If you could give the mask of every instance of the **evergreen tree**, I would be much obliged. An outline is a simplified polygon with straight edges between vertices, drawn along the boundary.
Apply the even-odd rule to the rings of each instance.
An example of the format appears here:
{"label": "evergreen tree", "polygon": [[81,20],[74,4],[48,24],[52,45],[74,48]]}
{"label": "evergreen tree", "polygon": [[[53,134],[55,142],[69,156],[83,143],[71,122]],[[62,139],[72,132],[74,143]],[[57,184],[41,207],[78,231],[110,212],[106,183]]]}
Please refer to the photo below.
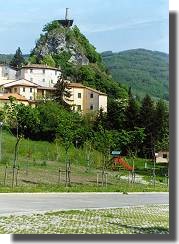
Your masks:
{"label": "evergreen tree", "polygon": [[135,127],[138,126],[139,114],[139,105],[132,93],[131,91],[131,87],[130,86],[128,93],[129,98],[128,103],[128,105],[125,112],[126,120],[126,121],[125,125],[126,129],[130,130],[134,130]]}
{"label": "evergreen tree", "polygon": [[70,105],[66,102],[71,96],[70,87],[69,89],[69,84],[66,80],[65,82],[64,78],[62,74],[61,75],[57,81],[56,85],[55,83],[55,89],[56,87],[55,93],[54,100],[68,110],[70,110]]}
{"label": "evergreen tree", "polygon": [[19,49],[17,49],[15,54],[10,63],[10,65],[11,67],[16,69],[20,68],[26,63],[21,51],[20,47],[17,48]]}
{"label": "evergreen tree", "polygon": [[155,125],[154,127],[155,131],[155,139],[157,147],[156,149],[159,150],[169,150],[169,114],[168,109],[166,105],[163,100],[161,100],[157,102],[155,112],[155,119],[154,117]]}
{"label": "evergreen tree", "polygon": [[140,110],[139,119],[139,123],[141,128],[144,128],[144,132],[146,136],[144,142],[142,146],[143,147],[143,151],[142,149],[144,155],[141,156],[146,156],[150,158],[153,157],[154,157],[154,153],[155,137],[155,121],[154,123],[155,116],[154,118],[155,110],[154,103],[149,95],[147,95],[143,98],[142,103]]}
{"label": "evergreen tree", "polygon": [[127,99],[114,99],[110,97],[108,99],[108,107],[107,116],[107,120],[106,125],[107,123],[107,128],[110,130],[120,130],[124,128],[125,122],[125,112],[127,101]]}

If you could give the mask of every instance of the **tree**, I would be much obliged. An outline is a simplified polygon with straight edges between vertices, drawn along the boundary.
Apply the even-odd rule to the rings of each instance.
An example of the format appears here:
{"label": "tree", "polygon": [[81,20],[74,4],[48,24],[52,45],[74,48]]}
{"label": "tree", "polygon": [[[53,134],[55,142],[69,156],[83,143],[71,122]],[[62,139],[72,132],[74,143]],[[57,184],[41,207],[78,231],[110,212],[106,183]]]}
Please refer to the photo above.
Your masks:
{"label": "tree", "polygon": [[107,127],[110,131],[110,129],[115,130],[120,130],[124,128],[125,124],[125,112],[127,104],[127,99],[114,99],[110,97],[108,99],[108,107],[107,116],[107,120],[106,125],[107,123]]}
{"label": "tree", "polygon": [[144,128],[144,132],[146,136],[142,146],[143,148],[143,156],[145,156],[150,157],[148,158],[154,157],[154,153],[155,137],[155,116],[154,118],[155,110],[154,103],[149,95],[147,95],[143,98],[142,103],[139,115],[139,124],[141,128]]}
{"label": "tree", "polygon": [[21,51],[20,47],[17,48],[19,49],[17,49],[15,54],[13,58],[10,63],[10,65],[11,67],[16,69],[20,68],[26,63]]}
{"label": "tree", "polygon": [[101,152],[103,156],[102,163],[102,186],[104,182],[104,177],[105,171],[107,168],[109,161],[109,156],[111,149],[113,149],[115,146],[113,136],[111,132],[106,130],[101,126],[100,125],[98,131],[94,133],[93,140],[93,145],[94,149],[95,149]]}
{"label": "tree", "polygon": [[53,101],[47,101],[37,105],[37,109],[39,114],[40,123],[39,128],[39,133],[36,134],[36,139],[38,139],[52,141],[57,138],[56,137],[57,129],[59,125],[59,115],[61,112],[61,106],[59,106],[59,104]]}
{"label": "tree", "polygon": [[15,175],[15,171],[18,167],[17,162],[17,156],[20,142],[28,130],[28,134],[30,129],[34,130],[38,123],[38,119],[34,114],[31,109],[33,108],[29,107],[26,107],[25,105],[17,103],[15,98],[11,96],[10,98],[9,96],[10,103],[5,105],[3,113],[3,121],[6,126],[11,129],[11,130],[14,134],[16,138],[16,141],[14,149],[13,171],[12,183],[12,187],[14,187]]}
{"label": "tree", "polygon": [[45,55],[41,61],[40,63],[43,64],[45,64],[51,67],[55,67],[56,65],[55,61],[54,60],[51,55],[47,54],[49,55]]}
{"label": "tree", "polygon": [[169,150],[169,114],[168,109],[166,104],[163,100],[159,100],[156,105],[154,117],[154,119],[155,127],[154,125],[155,131],[155,141],[156,149],[157,151],[162,150]]}
{"label": "tree", "polygon": [[70,162],[68,153],[71,145],[72,145],[74,141],[76,141],[80,134],[81,129],[80,124],[81,121],[78,113],[74,113],[66,111],[67,110],[62,109],[60,113],[59,115],[58,113],[59,124],[57,130],[57,136],[61,138],[65,149],[66,156],[65,160],[66,170],[66,186],[70,185],[71,183],[70,176],[71,166],[71,162]]}
{"label": "tree", "polygon": [[136,100],[131,91],[131,88],[129,88],[128,97],[129,95],[128,106],[126,108],[125,115],[126,119],[125,124],[125,128],[129,130],[134,130],[134,128],[138,125],[139,115],[139,105]]}
{"label": "tree", "polygon": [[63,75],[61,73],[61,75],[57,81],[57,83],[55,85],[56,90],[55,91],[54,100],[68,110],[70,110],[70,105],[65,101],[68,101],[71,96],[71,94],[69,84],[66,80],[65,82]]}

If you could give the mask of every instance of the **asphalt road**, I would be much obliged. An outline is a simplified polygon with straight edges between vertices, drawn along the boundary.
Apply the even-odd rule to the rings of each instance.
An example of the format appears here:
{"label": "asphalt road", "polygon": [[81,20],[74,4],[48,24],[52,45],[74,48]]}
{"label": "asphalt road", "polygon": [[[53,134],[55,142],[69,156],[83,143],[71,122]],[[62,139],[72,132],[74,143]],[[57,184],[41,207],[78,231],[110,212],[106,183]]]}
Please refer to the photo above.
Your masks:
{"label": "asphalt road", "polygon": [[116,208],[133,206],[151,204],[169,204],[169,193],[134,193],[126,195],[119,193],[46,193],[39,194],[41,193],[30,194],[32,193],[18,193],[12,194],[0,193],[0,215],[23,214],[28,214],[42,212],[59,210],[76,209],[106,208]]}

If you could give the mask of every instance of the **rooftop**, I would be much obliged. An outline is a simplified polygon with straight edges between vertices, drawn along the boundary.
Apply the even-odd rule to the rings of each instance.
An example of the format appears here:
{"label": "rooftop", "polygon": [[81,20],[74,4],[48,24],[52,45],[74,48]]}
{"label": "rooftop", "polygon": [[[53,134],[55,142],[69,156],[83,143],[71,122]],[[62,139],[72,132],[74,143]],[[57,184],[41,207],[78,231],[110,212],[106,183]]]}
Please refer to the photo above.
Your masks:
{"label": "rooftop", "polygon": [[12,81],[3,85],[5,88],[16,86],[20,86],[33,87],[38,87],[38,85],[32,82],[25,79],[22,79],[18,80]]}
{"label": "rooftop", "polygon": [[0,100],[9,100],[9,97],[13,97],[17,99],[19,101],[28,101],[28,99],[27,99],[23,96],[20,95],[16,93],[3,93],[5,94],[0,94]]}
{"label": "rooftop", "polygon": [[49,65],[37,64],[29,64],[25,66],[20,67],[22,68],[20,69],[32,69],[30,68],[34,69],[32,68],[41,69],[48,69],[60,71],[60,69],[55,67],[47,66]]}
{"label": "rooftop", "polygon": [[81,88],[85,88],[99,94],[100,95],[108,95],[104,93],[93,88],[85,86],[80,83],[71,83],[70,82],[69,87],[74,88],[72,87]]}

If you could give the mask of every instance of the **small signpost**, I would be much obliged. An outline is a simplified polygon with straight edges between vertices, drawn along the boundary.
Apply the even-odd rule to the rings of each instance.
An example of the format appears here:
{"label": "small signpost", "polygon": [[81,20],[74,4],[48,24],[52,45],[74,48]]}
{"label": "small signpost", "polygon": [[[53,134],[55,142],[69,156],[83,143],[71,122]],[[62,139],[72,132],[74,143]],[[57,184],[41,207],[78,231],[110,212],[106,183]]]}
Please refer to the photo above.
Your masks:
{"label": "small signpost", "polygon": [[121,154],[121,151],[112,151],[111,155],[116,156],[117,156]]}

